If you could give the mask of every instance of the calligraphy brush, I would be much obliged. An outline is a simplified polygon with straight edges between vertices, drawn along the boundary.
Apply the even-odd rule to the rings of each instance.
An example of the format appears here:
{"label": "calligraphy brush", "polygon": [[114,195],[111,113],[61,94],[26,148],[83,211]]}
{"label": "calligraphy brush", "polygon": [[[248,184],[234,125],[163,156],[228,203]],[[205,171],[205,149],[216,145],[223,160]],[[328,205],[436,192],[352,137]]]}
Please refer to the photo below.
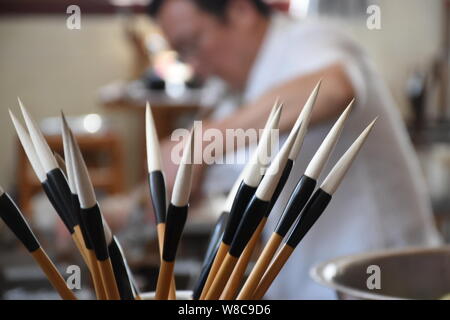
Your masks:
{"label": "calligraphy brush", "polygon": [[103,226],[105,234],[105,237],[116,281],[120,296],[122,300],[134,300],[137,294],[134,290],[135,286],[133,278],[127,262],[123,253],[122,248],[117,238],[113,235],[111,230],[105,219],[103,219]]}
{"label": "calligraphy brush", "polygon": [[[46,173],[47,179],[51,188],[53,189],[62,207],[67,210],[71,209],[70,189],[66,179],[55,158],[43,135],[38,126],[32,118],[20,99],[18,97],[18,101],[32,142],[34,146],[39,159]],[[67,217],[73,221],[74,225],[74,230],[77,223],[76,218],[69,213],[67,213]],[[81,239],[81,232],[78,227],[75,234]]]}
{"label": "calligraphy brush", "polygon": [[[154,211],[155,217],[158,240],[160,255],[161,260],[162,256],[164,241],[164,236],[166,221],[167,204],[166,203],[166,188],[162,165],[161,162],[161,154],[159,146],[159,141],[149,103],[147,101],[146,110],[146,144],[147,154],[148,176],[150,195]],[[175,280],[172,278],[169,295],[169,299],[174,300],[176,291],[175,284]]]}
{"label": "calligraphy brush", "polygon": [[226,256],[209,291],[206,296],[206,299],[218,299],[224,288],[228,279],[233,271],[236,264],[247,244],[263,218],[270,204],[271,199],[275,191],[277,185],[280,179],[285,165],[288,159],[289,154],[296,139],[299,129],[296,125],[291,131],[285,143],[275,158],[270,165],[264,177],[258,186],[256,191],[245,210],[244,215],[237,229],[230,247]]}
{"label": "calligraphy brush", "polygon": [[284,244],[266,271],[252,297],[254,299],[261,299],[264,295],[294,250],[324,211],[330,202],[332,197],[367,138],[377,119],[372,121],[348,149],[335,165],[323,182],[320,188],[316,191],[308,202],[290,233],[284,243]]}
{"label": "calligraphy brush", "polygon": [[177,172],[171,199],[167,212],[164,236],[163,256],[161,260],[161,264],[158,277],[155,298],[157,300],[165,300],[168,298],[170,287],[172,280],[176,254],[181,236],[186,222],[188,210],[189,197],[191,192],[193,163],[195,142],[194,138],[195,134],[195,125],[187,142],[184,148],[182,157]]}
{"label": "calligraphy brush", "polygon": [[80,227],[80,223],[77,216],[72,214],[72,205],[71,192],[66,178],[59,166],[51,150],[40,129],[27,110],[20,99],[18,97],[18,101],[32,142],[34,146],[39,159],[46,173],[48,184],[54,195],[56,202],[58,202],[61,210],[63,210],[74,231],[77,246],[86,264],[88,264],[88,260],[85,254],[85,245]]}
{"label": "calligraphy brush", "polygon": [[[68,230],[78,249],[84,258],[83,253],[83,246],[80,241],[74,228],[75,223],[74,223],[72,218],[68,213],[61,199],[47,177],[43,166],[40,160],[35,147],[28,132],[25,129],[20,123],[10,109],[9,113],[18,136],[24,150],[36,175],[41,183],[42,187],[50,202]],[[54,170],[60,170],[57,163],[50,160],[57,169]]]}
{"label": "calligraphy brush", "polygon": [[201,300],[205,298],[229,249],[235,233],[244,213],[246,207],[256,190],[256,189],[262,178],[263,170],[263,165],[260,161],[267,152],[272,144],[272,130],[278,127],[281,111],[281,107],[276,102],[266,123],[258,145],[250,160],[243,170],[243,178],[240,182],[240,184],[233,202],[222,240],[205,284],[200,298]]}
{"label": "calligraphy brush", "polygon": [[[79,197],[78,197],[75,179],[74,165],[72,161],[73,147],[80,153],[79,147],[76,143],[74,146],[71,142],[72,133],[70,129],[63,113],[61,111],[61,129],[62,133],[64,153],[67,160],[65,164],[68,182],[71,193],[73,215],[77,217],[80,224],[81,233],[85,244],[85,252],[87,260],[87,264],[90,271],[97,299],[102,300],[106,300],[107,298],[106,290],[103,285],[100,270],[97,261],[92,241],[89,236],[85,222],[81,214]],[[61,158],[60,165],[63,164]]]}
{"label": "calligraphy brush", "polygon": [[74,136],[70,135],[71,152],[70,152],[76,188],[80,205],[80,213],[87,231],[88,237],[91,241],[95,253],[97,264],[98,264],[103,285],[106,291],[107,299],[112,300],[119,300],[120,296],[113,270],[106,242],[101,211],[98,205],[94,191],[85,162],[75,140]]}
{"label": "calligraphy brush", "polygon": [[274,193],[271,199],[270,204],[263,219],[256,230],[240,257],[236,266],[220,298],[222,300],[230,300],[234,298],[247,268],[254,250],[260,238],[260,235],[272,210],[288,179],[295,160],[298,156],[305,137],[311,116],[312,110],[316,100],[321,84],[321,79],[311,93],[294,125],[300,127],[298,134],[290,152],[282,174]]}
{"label": "calligraphy brush", "polygon": [[64,300],[75,300],[77,299],[73,292],[68,288],[66,282],[39,243],[19,209],[0,185],[0,217],[26,248],[38,264],[43,271],[54,288]]}
{"label": "calligraphy brush", "polygon": [[337,120],[323,141],[319,148],[306,168],[305,172],[299,180],[284,210],[274,231],[259,257],[254,267],[239,294],[237,299],[246,299],[250,298],[284,237],[287,233],[305,205],[313,192],[318,178],[324,167],[341,134],[344,124],[350,113],[353,105],[353,100]]}

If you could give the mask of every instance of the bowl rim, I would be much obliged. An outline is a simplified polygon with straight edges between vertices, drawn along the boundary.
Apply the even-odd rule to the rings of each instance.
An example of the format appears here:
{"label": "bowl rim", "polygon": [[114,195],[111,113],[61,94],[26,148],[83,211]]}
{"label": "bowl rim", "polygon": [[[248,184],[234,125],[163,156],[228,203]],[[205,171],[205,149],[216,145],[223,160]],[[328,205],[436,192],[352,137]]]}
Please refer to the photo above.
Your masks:
{"label": "bowl rim", "polygon": [[330,266],[334,266],[336,270],[340,270],[341,268],[357,261],[361,261],[376,258],[382,258],[403,255],[409,255],[419,253],[444,252],[450,252],[450,245],[440,245],[431,247],[415,246],[411,247],[382,250],[378,250],[373,252],[367,252],[363,253],[346,255],[331,259],[315,265],[311,268],[309,273],[311,278],[318,283],[329,288],[333,289],[337,292],[341,292],[354,297],[373,300],[411,300],[413,299],[387,295],[372,293],[358,290],[349,286],[337,283],[334,279],[335,273],[327,276],[324,270]]}

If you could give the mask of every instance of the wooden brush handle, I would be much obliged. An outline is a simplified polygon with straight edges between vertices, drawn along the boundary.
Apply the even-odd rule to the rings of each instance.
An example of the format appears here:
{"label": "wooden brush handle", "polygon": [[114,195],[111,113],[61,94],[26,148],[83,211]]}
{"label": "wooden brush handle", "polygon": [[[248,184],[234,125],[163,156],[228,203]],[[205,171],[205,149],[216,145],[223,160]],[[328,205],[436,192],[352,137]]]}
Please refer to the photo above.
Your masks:
{"label": "wooden brush handle", "polygon": [[42,248],[38,248],[38,249],[32,252],[31,253],[33,257],[46,275],[48,279],[57,292],[58,292],[62,299],[67,300],[78,300],[74,294],[67,286],[66,282]]}
{"label": "wooden brush handle", "polygon": [[238,261],[238,257],[235,257],[228,253],[225,258],[213,283],[210,289],[206,295],[206,300],[218,300],[228,280],[234,269],[234,268]]}
{"label": "wooden brush handle", "polygon": [[252,299],[257,300],[262,299],[272,283],[275,279],[292,253],[294,249],[288,245],[284,245],[274,260],[270,265],[268,270],[266,271],[253,296]]}
{"label": "wooden brush handle", "polygon": [[249,276],[239,294],[237,298],[239,300],[246,300],[251,299],[252,296],[260,281],[268,267],[280,244],[283,238],[278,234],[274,232],[267,243],[262,252]]}
{"label": "wooden brush handle", "polygon": [[109,258],[105,260],[98,260],[97,262],[100,270],[102,282],[106,292],[108,301],[109,300],[120,300],[120,295],[118,289],[111,262]]}
{"label": "wooden brush handle", "polygon": [[74,232],[72,235],[72,237],[76,246],[88,268],[90,268],[90,261],[88,256],[86,247],[83,236],[82,235],[81,230],[79,225],[75,226],[74,227]]}
{"label": "wooden brush handle", "polygon": [[173,274],[174,266],[174,261],[169,262],[164,260],[161,260],[161,264],[159,273],[158,278],[156,291],[155,298],[157,300],[167,300],[169,294],[171,282]]}
{"label": "wooden brush handle", "polygon": [[106,291],[103,285],[100,271],[95,254],[96,253],[92,250],[87,250],[87,255],[89,260],[90,266],[90,270],[96,296],[98,300],[107,300],[107,296]]}
{"label": "wooden brush handle", "polygon": [[204,300],[221,266],[226,256],[230,246],[225,244],[226,243],[221,242],[217,253],[206,281],[200,297],[200,300]]}
{"label": "wooden brush handle", "polygon": [[253,234],[251,238],[238,261],[238,262],[220,298],[222,300],[230,300],[234,299],[236,295],[246,270],[255,248],[260,238],[261,233],[266,223],[267,218],[263,218],[254,234]]}
{"label": "wooden brush handle", "polygon": [[[161,223],[157,224],[157,230],[158,240],[160,255],[160,256],[162,260],[162,255],[164,243],[164,241],[165,223]],[[176,300],[176,293],[175,278],[173,274],[172,277],[169,294],[168,299],[171,300]]]}

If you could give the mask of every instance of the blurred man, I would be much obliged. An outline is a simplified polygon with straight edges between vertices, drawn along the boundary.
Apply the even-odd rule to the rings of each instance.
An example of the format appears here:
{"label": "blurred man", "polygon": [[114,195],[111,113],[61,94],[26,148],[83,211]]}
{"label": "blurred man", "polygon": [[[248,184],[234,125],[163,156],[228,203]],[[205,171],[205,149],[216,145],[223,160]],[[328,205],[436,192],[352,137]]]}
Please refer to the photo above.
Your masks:
{"label": "blurred man", "polygon": [[[218,77],[226,85],[227,93],[211,117],[203,122],[203,129],[216,128],[225,133],[225,129],[262,128],[276,98],[281,97],[284,107],[279,129],[286,134],[291,129],[303,105],[316,83],[322,78],[323,82],[304,144],[287,184],[273,210],[266,232],[270,234],[296,183],[331,126],[353,97],[357,101],[323,177],[368,123],[376,116],[380,117],[371,135],[325,213],[302,242],[269,291],[267,297],[280,299],[333,298],[332,292],[314,283],[308,276],[309,269],[315,264],[337,256],[376,249],[409,245],[430,245],[439,243],[418,163],[399,114],[390,95],[376,73],[362,49],[346,36],[331,26],[311,22],[295,20],[283,14],[274,12],[262,0],[154,0],[149,7],[151,16],[155,18],[173,48],[204,78]],[[196,168],[197,186],[202,180],[204,190],[212,191],[221,187],[229,188],[241,168],[221,165],[209,166],[201,165]],[[166,171],[168,183],[173,183],[176,167],[170,160],[170,152],[174,142],[167,141],[164,145]]]}

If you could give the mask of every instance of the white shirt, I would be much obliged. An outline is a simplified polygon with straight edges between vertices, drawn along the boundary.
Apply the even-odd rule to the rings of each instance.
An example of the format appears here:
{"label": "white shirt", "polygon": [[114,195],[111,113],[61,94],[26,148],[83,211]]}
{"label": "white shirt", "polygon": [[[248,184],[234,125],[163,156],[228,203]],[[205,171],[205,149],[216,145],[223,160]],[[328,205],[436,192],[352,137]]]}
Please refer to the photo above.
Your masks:
{"label": "white shirt", "polygon": [[[318,181],[318,186],[339,158],[368,124],[377,116],[380,116],[372,132],[324,213],[299,245],[273,284],[266,297],[273,299],[331,299],[336,297],[331,290],[315,283],[309,276],[309,271],[314,265],[339,256],[379,249],[413,245],[435,245],[441,242],[434,225],[428,196],[424,188],[425,184],[416,156],[392,97],[363,51],[357,44],[335,27],[323,23],[299,21],[277,13],[271,19],[270,27],[258,56],[252,68],[246,89],[243,93],[243,102],[249,102],[257,98],[269,89],[291,79],[338,62],[343,65],[356,93],[357,102],[327,165]],[[292,191],[318,147],[336,119],[310,127],[289,179],[272,212],[265,230],[266,239],[272,232]],[[219,171],[226,172],[229,177],[236,178],[241,166],[234,169],[218,165],[207,176],[207,185],[217,184]],[[299,101],[299,108],[306,101]]]}

